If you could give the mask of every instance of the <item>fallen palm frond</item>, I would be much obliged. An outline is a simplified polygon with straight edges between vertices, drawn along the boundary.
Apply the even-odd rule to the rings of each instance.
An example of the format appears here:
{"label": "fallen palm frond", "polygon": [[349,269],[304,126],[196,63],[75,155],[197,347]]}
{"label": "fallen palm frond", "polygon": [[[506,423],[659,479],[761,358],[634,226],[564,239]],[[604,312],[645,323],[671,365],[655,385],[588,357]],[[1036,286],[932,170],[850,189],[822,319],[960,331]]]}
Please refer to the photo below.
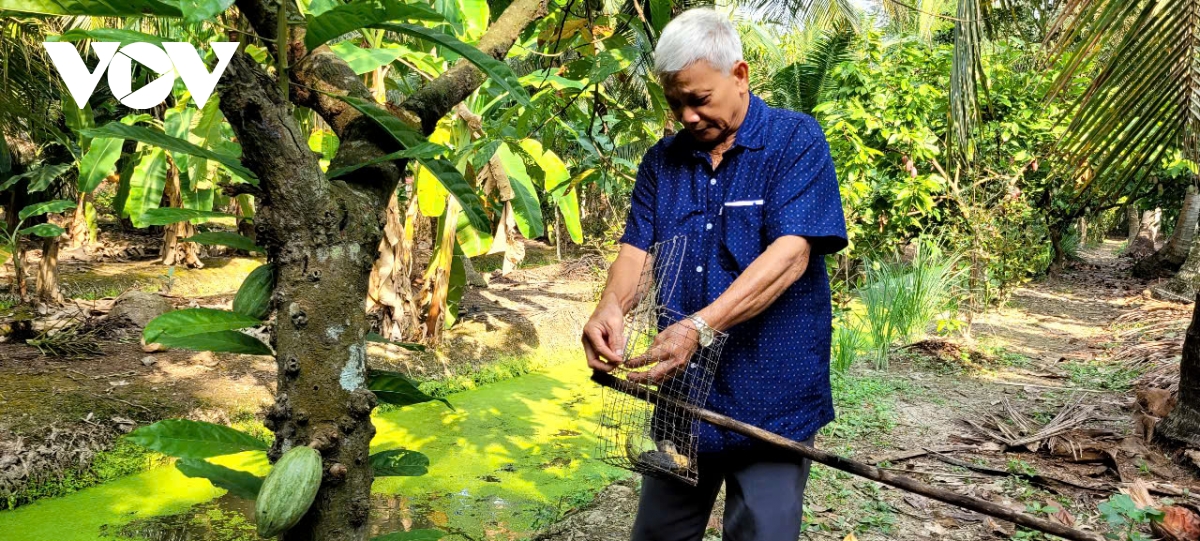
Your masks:
{"label": "fallen palm frond", "polygon": [[1095,419],[1096,406],[1083,405],[1081,396],[1069,402],[1047,423],[1040,425],[1013,407],[1007,398],[1003,398],[1004,415],[988,413],[983,416],[983,422],[970,419],[963,420],[980,434],[1010,448],[1023,447],[1034,453],[1043,448],[1051,451],[1064,445],[1071,449],[1074,456],[1083,450],[1070,439],[1061,436]]}
{"label": "fallen palm frond", "polygon": [[61,319],[44,329],[34,338],[28,340],[27,344],[36,348],[44,355],[68,358],[78,358],[103,355],[99,343],[98,331],[67,319]]}

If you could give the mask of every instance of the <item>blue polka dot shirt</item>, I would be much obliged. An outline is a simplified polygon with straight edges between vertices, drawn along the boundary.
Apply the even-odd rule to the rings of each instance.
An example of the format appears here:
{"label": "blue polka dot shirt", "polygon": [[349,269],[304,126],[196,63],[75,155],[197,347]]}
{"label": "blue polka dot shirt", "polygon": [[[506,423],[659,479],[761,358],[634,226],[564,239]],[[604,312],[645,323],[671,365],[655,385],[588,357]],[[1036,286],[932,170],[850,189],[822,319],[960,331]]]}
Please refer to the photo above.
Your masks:
{"label": "blue polka dot shirt", "polygon": [[[647,152],[639,168],[622,242],[648,251],[652,244],[682,235],[687,237],[687,247],[673,295],[661,301],[680,314],[692,314],[715,300],[777,238],[788,235],[803,236],[813,249],[806,272],[761,314],[730,329],[706,404],[706,408],[796,440],[806,440],[834,418],[829,369],[832,324],[830,292],[824,257],[847,246],[845,222],[834,167],[823,131],[810,115],[770,107],[752,94],[748,111],[733,143],[714,172],[709,155],[685,132],[664,138]],[[750,447],[751,443],[744,437],[704,423],[699,429],[699,451],[708,453]]]}

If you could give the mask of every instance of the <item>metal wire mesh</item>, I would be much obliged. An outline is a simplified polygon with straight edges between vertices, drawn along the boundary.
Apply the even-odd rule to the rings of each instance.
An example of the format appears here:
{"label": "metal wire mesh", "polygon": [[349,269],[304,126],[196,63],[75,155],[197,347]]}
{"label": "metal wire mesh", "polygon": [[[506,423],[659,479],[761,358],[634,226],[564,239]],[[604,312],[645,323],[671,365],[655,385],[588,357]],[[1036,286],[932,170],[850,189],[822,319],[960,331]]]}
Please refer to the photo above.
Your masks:
{"label": "metal wire mesh", "polygon": [[[673,478],[694,485],[698,482],[697,457],[697,435],[700,421],[693,409],[703,407],[708,396],[726,334],[717,332],[710,347],[700,347],[691,357],[685,369],[658,385],[645,385],[642,389],[657,391],[664,400],[656,406],[647,401],[649,394],[637,397],[605,387],[602,393],[602,407],[598,430],[600,460],[609,464],[643,474]],[[651,246],[639,281],[637,303],[626,317],[624,363],[654,352],[656,337],[661,349],[672,348],[682,342],[683,336],[658,337],[663,332],[673,332],[668,327],[688,316],[668,307],[678,282],[686,248],[686,237],[677,237]],[[655,366],[651,365],[631,369],[624,364],[613,372],[615,376],[626,380],[631,373],[648,371]]]}

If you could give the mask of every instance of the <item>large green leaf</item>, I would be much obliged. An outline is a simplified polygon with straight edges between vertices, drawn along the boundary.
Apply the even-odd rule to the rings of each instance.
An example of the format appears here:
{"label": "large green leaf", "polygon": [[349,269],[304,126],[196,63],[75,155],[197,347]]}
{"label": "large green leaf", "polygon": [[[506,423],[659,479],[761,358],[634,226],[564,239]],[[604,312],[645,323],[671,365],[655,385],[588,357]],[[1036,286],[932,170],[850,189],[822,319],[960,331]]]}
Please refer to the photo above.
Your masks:
{"label": "large green leaf", "polygon": [[140,221],[146,226],[161,226],[188,220],[234,219],[237,218],[232,215],[226,213],[193,209],[177,208],[154,208],[143,213],[140,217]]}
{"label": "large green leaf", "polygon": [[527,106],[532,106],[529,96],[510,67],[506,64],[470,45],[462,42],[453,36],[441,31],[421,26],[409,24],[379,24],[374,27],[412,36],[437,44],[460,55],[476,66],[494,82],[523,104]]}
{"label": "large green leaf", "polygon": [[131,186],[131,180],[138,162],[138,154],[136,153],[127,157],[124,164],[121,168],[116,193],[113,199],[113,205],[115,214],[122,218],[129,218],[129,213],[127,204]]}
{"label": "large green leaf", "polygon": [[150,148],[137,164],[130,179],[130,191],[125,203],[124,212],[128,214],[134,226],[141,228],[156,224],[147,223],[144,219],[144,215],[152,209],[157,209],[163,197],[167,176],[167,160],[166,151],[160,148]]}
{"label": "large green leaf", "polygon": [[625,69],[634,61],[638,59],[640,54],[636,47],[626,47],[618,49],[610,49],[596,56],[593,64],[587,75],[588,84],[594,84],[604,82],[607,78]]}
{"label": "large green leaf", "polygon": [[[192,122],[192,118],[198,109],[187,107],[186,104],[181,107],[174,107],[166,110],[164,117],[164,132],[170,137],[185,141]],[[195,191],[196,187],[188,174],[188,154],[171,150],[170,155],[179,171],[180,190],[184,195]]]}
{"label": "large green leaf", "polygon": [[461,305],[461,300],[465,291],[467,283],[464,262],[465,257],[455,237],[451,262],[446,299],[446,308],[444,322],[444,328],[448,329],[452,327],[457,320]]}
{"label": "large green leaf", "polygon": [[153,35],[132,30],[109,28],[83,29],[78,28],[69,30],[58,36],[47,36],[47,41],[66,41],[73,42],[87,40],[106,42],[118,42],[123,46],[131,43],[142,42],[152,43],[158,45],[169,40]]}
{"label": "large green leaf", "polygon": [[427,473],[430,462],[427,456],[416,451],[402,450],[392,450],[371,454],[369,460],[376,477],[391,476],[421,476]]}
{"label": "large green leaf", "polygon": [[428,350],[427,346],[417,343],[400,342],[389,340],[387,339],[377,333],[370,332],[364,337],[367,341],[394,345],[406,350],[424,352]]}
{"label": "large green leaf", "polygon": [[182,13],[178,4],[171,1],[147,0],[3,0],[0,4],[0,9],[8,11],[49,15],[72,15],[102,17],[144,16],[149,15],[165,17],[180,17]]}
{"label": "large green leaf", "polygon": [[377,164],[402,159],[433,159],[448,152],[450,150],[441,145],[426,141],[413,148],[398,151],[370,160],[327,172],[327,178],[336,179],[356,170]]}
{"label": "large green leaf", "polygon": [[256,319],[265,319],[271,310],[270,300],[274,290],[275,278],[272,265],[266,264],[258,267],[249,274],[240,287],[234,299],[232,308],[234,312]]}
{"label": "large green leaf", "polygon": [[464,213],[459,213],[456,228],[456,235],[458,244],[466,257],[475,257],[488,253],[494,240],[490,230],[480,231],[471,226]]}
{"label": "large green leaf", "polygon": [[564,195],[556,197],[555,200],[558,205],[558,210],[562,214],[564,227],[567,231],[570,238],[575,244],[582,244],[583,240],[578,197],[576,190],[572,189]]}
{"label": "large green leaf", "polygon": [[380,536],[374,537],[369,541],[437,541],[444,537],[445,533],[439,530],[431,529],[420,529],[404,532],[395,532]]}
{"label": "large green leaf", "polygon": [[29,185],[28,192],[32,193],[42,191],[49,187],[52,181],[59,177],[75,165],[72,163],[59,164],[47,165],[43,164],[25,172],[25,173],[11,177],[0,185],[0,191],[8,189],[22,179],[29,179]]}
{"label": "large green leaf", "polygon": [[359,0],[348,4],[340,5],[324,12],[317,16],[308,15],[304,46],[310,51],[331,40],[348,33],[385,22],[398,20],[419,21],[442,21],[443,17],[427,7],[419,4],[409,4],[396,0]]}
{"label": "large green leaf", "polygon": [[205,232],[196,234],[188,238],[180,239],[183,242],[191,242],[204,245],[215,245],[226,246],[250,252],[265,252],[263,248],[257,246],[254,241],[240,234],[229,232]]}
{"label": "large green leaf", "polygon": [[175,465],[177,469],[187,477],[208,479],[214,486],[228,490],[232,494],[243,499],[254,500],[260,491],[264,479],[245,471],[237,470],[211,463],[205,460],[184,458],[177,461]]}
{"label": "large green leaf", "polygon": [[211,423],[181,419],[168,419],[136,429],[126,436],[128,440],[147,448],[169,456],[187,459],[200,459],[257,450],[265,451],[268,447],[264,442],[250,435],[232,428]]}
{"label": "large green leaf", "polygon": [[143,337],[147,343],[153,342],[162,335],[166,334],[178,337],[227,330],[234,330],[256,326],[263,324],[259,319],[230,311],[207,308],[189,308],[165,313],[151,320],[146,326],[143,332]]}
{"label": "large green leaf", "polygon": [[20,233],[24,235],[31,235],[39,237],[56,237],[65,233],[65,230],[60,226],[50,223],[43,223],[20,230]]}
{"label": "large green leaf", "polygon": [[265,344],[256,338],[234,330],[194,334],[186,336],[176,336],[165,334],[159,335],[155,342],[168,347],[200,351],[204,351],[260,355],[272,355],[273,351]]}
{"label": "large green leaf", "polygon": [[[214,149],[222,140],[221,128],[224,118],[219,108],[219,95],[215,94],[204,105],[191,128],[189,140],[201,148]],[[215,170],[215,162],[211,162],[205,158],[193,156],[188,161],[188,174],[193,185],[198,186],[204,183]],[[210,167],[210,163],[213,163],[214,167]]]}
{"label": "large green leaf", "polygon": [[672,0],[649,0],[651,19],[651,23],[656,32],[661,33],[663,29],[670,19],[672,8]]}
{"label": "large green leaf", "polygon": [[18,216],[22,221],[32,217],[50,213],[57,213],[65,210],[74,208],[76,206],[75,202],[67,200],[53,200],[45,202],[37,203],[25,207],[19,211]]}
{"label": "large green leaf", "polygon": [[533,182],[522,159],[506,144],[500,146],[497,150],[497,154],[508,176],[514,192],[514,199],[511,201],[515,220],[522,235],[529,239],[535,239],[544,235],[544,221],[541,209],[541,205]]}
{"label": "large green leaf", "polygon": [[146,144],[153,145],[171,151],[212,160],[222,164],[233,173],[245,179],[251,183],[257,185],[257,177],[248,169],[243,166],[237,159],[227,155],[214,152],[200,147],[188,141],[176,137],[172,137],[162,132],[138,126],[131,126],[116,122],[111,122],[103,126],[83,131],[87,136],[94,137],[113,137],[136,140]]}
{"label": "large green leaf", "polygon": [[441,398],[435,398],[419,390],[416,384],[405,375],[395,372],[379,370],[369,370],[367,386],[381,402],[395,405],[403,406],[437,400],[443,403],[452,410],[454,409],[448,400]]}
{"label": "large green leaf", "polygon": [[[482,201],[456,168],[444,159],[418,157],[418,161],[433,174],[459,203],[468,215],[472,225],[481,230],[488,229],[490,224],[483,210]],[[404,148],[413,149],[426,142],[426,138],[419,132],[377,105],[369,101],[351,96],[337,96],[384,128]]]}
{"label": "large green leaf", "polygon": [[91,192],[97,188],[102,181],[114,171],[116,162],[120,158],[122,147],[124,143],[123,139],[103,137],[94,139],[88,151],[80,162],[80,173],[78,183],[78,191],[86,193]]}
{"label": "large green leaf", "polygon": [[366,48],[355,45],[349,41],[343,41],[329,47],[334,53],[348,64],[356,74],[362,74],[370,72],[380,67],[392,63],[406,51],[398,47],[385,45],[381,47]]}
{"label": "large green leaf", "polygon": [[178,0],[180,7],[184,14],[185,20],[190,23],[199,23],[215,19],[217,15],[221,14],[233,4],[235,0]]}

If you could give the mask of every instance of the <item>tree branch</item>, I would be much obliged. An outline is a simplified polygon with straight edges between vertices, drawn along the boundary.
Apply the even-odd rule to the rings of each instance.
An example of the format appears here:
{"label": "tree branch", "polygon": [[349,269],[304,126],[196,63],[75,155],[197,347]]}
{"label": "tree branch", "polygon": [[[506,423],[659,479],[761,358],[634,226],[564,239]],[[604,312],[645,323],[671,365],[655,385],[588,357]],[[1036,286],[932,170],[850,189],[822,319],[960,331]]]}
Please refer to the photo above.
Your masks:
{"label": "tree branch", "polygon": [[[325,94],[350,95],[370,100],[374,97],[362,79],[325,45],[308,52],[303,47],[304,27],[294,27],[290,35],[289,58],[292,102],[313,109],[330,126],[339,139],[339,149],[330,166],[335,168],[371,160],[397,150],[399,146],[372,121],[338,98]],[[478,88],[486,78],[474,65],[463,60],[445,73],[426,84],[398,107],[389,108],[397,117],[428,135],[433,132],[439,119]],[[478,44],[478,48],[495,58],[502,59],[525,27],[546,13],[546,0],[515,0],[489,28]],[[403,174],[403,163],[384,162],[359,169],[344,179],[349,184],[389,192],[396,186]],[[238,0],[237,5],[259,34],[275,36],[278,0]],[[289,19],[300,16],[293,6],[288,6]]]}
{"label": "tree branch", "polygon": [[[403,102],[402,107],[419,118],[423,132],[428,134],[433,132],[439,119],[450,111],[457,104],[465,99],[485,81],[486,77],[477,67],[465,60],[461,60],[449,70],[426,84]],[[547,14],[546,0],[515,0],[491,26],[476,46],[483,52],[502,61],[508,51],[527,25]]]}

